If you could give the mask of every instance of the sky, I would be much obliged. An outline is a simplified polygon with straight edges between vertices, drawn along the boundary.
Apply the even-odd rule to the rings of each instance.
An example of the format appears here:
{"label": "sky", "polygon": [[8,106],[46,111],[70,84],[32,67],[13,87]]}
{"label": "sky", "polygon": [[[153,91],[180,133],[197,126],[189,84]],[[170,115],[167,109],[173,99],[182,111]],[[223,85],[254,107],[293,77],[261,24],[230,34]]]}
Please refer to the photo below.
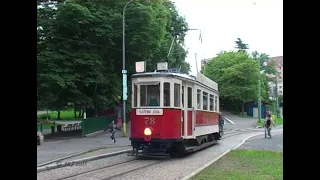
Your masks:
{"label": "sky", "polygon": [[217,53],[223,50],[227,51],[231,50],[235,50],[235,42],[237,38],[241,38],[243,42],[249,45],[249,53],[256,50],[261,53],[266,53],[270,55],[270,57],[279,56],[283,56],[283,0],[171,0],[175,3],[180,15],[185,16],[185,17],[190,29],[201,29],[202,43],[199,39],[200,31],[188,31],[185,41],[185,45],[189,52],[186,61],[190,63],[191,67],[191,74],[195,76],[197,71],[196,64],[196,60],[197,58],[198,69],[200,72],[201,64],[201,59],[210,58],[215,57]]}

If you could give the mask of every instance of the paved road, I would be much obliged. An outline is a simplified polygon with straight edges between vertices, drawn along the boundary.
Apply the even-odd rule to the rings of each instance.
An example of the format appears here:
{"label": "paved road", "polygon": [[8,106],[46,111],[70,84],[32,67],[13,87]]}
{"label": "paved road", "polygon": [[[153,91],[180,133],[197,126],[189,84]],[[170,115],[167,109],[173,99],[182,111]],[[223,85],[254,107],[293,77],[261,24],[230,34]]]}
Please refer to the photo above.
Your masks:
{"label": "paved road", "polygon": [[[38,164],[46,162],[52,160],[81,152],[86,151],[90,149],[105,146],[126,146],[130,144],[129,137],[124,138],[120,138],[121,136],[121,132],[117,132],[116,137],[118,137],[116,145],[111,142],[110,135],[109,133],[104,133],[100,135],[93,137],[88,137],[80,139],[73,139],[57,141],[46,142],[42,145],[37,147],[37,162]],[[253,128],[256,121],[256,118],[243,118],[239,117],[227,112],[225,112],[222,114],[237,124],[225,123],[225,130],[238,129]],[[130,128],[130,124],[128,124],[127,130],[131,129]],[[50,132],[50,130],[47,131]]]}
{"label": "paved road", "polygon": [[238,148],[241,149],[253,149],[271,151],[276,151],[283,152],[283,134],[282,132],[280,133],[274,133],[272,139],[268,139],[264,138],[264,135],[260,135],[252,138],[246,141],[243,145]]}
{"label": "paved road", "polygon": [[54,141],[44,142],[44,144],[40,146],[37,146],[37,164],[39,164],[67,156],[81,152],[87,151],[87,150],[95,148],[103,147],[108,146],[106,147],[121,146],[128,147],[129,144],[130,146],[130,142],[128,137],[121,137],[122,133],[122,132],[117,131],[115,137],[116,135],[117,142],[115,143],[112,142],[110,137],[110,133],[108,132],[92,137],[81,138],[77,139],[70,139],[66,140]]}
{"label": "paved road", "polygon": [[239,129],[243,129],[256,127],[256,124],[257,118],[244,118],[231,114],[233,113],[227,112],[222,112],[223,116],[224,116],[229,119],[233,121],[236,124],[227,123],[227,121],[225,121],[225,130]]}
{"label": "paved road", "polygon": [[[157,180],[176,180],[181,179],[193,172],[210,161],[216,158],[224,152],[232,149],[242,142],[243,139],[258,132],[252,132],[254,133],[243,134],[222,140],[217,144],[182,158],[174,158],[166,161],[160,160],[153,162],[154,160],[147,167],[141,168],[141,164],[146,164],[150,162],[149,160],[134,161],[115,166],[117,164],[126,162],[132,158],[127,156],[126,154],[121,155],[89,162],[84,166],[74,166],[66,168],[54,169],[54,170],[37,173],[37,179],[42,180],[54,180],[74,174],[79,176],[70,178],[74,180],[82,180],[93,179],[97,180],[104,179],[111,177],[123,172],[127,172],[129,173],[109,179],[122,180],[150,180],[148,179]],[[98,171],[84,175],[79,175],[81,172],[93,170],[99,168],[103,168]],[[111,168],[105,169],[107,165],[114,165]],[[280,127],[274,131],[282,131]],[[257,131],[263,131],[261,128]],[[131,172],[129,172],[130,170],[135,170]]]}

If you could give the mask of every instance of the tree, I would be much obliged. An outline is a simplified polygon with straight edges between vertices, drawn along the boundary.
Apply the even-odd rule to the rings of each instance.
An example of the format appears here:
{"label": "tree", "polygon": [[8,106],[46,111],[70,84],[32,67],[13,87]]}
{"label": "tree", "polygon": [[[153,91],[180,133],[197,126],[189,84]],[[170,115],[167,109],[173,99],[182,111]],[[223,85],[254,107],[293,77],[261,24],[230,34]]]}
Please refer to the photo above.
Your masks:
{"label": "tree", "polygon": [[244,43],[240,38],[237,38],[236,42],[235,40],[236,45],[235,48],[238,49],[238,52],[244,52],[249,49],[249,45]]}
{"label": "tree", "polygon": [[[268,84],[270,82],[275,82],[275,78],[270,77],[269,75],[271,74],[275,75],[276,73],[276,63],[273,61],[269,61],[270,57],[268,54],[264,53],[259,53],[258,51],[254,51],[251,55],[252,58],[259,62],[261,69],[264,73],[261,75],[262,79],[261,81],[263,86],[262,87],[262,91],[264,91],[262,94],[263,99],[265,100],[269,100],[269,96],[268,92],[270,91],[270,88]],[[263,93],[266,92],[266,94]]]}
{"label": "tree", "polygon": [[[38,37],[37,80],[38,84],[37,91],[39,105],[61,110],[71,103],[75,110],[79,111],[81,117],[85,108],[89,116],[93,116],[107,107],[114,106],[118,103],[118,96],[122,94],[122,12],[127,0],[112,1],[108,0],[95,1],[77,0],[69,0],[60,2],[53,7],[45,4],[38,12],[38,25],[37,29]],[[134,67],[136,61],[146,61],[148,71],[154,70],[156,63],[165,58],[173,38],[177,37],[175,42],[174,51],[168,58],[169,64],[176,67],[181,67],[186,74],[190,71],[190,66],[185,60],[187,52],[184,47],[185,30],[188,26],[184,18],[179,15],[173,3],[163,0],[151,1],[135,0],[126,8],[126,67],[129,75],[135,72]],[[128,93],[130,96],[130,78],[128,78]],[[127,104],[130,106],[130,99]]]}
{"label": "tree", "polygon": [[257,99],[259,65],[258,62],[251,58],[250,58],[248,54],[241,52],[224,52],[219,55],[208,62],[204,74],[208,77],[214,81],[218,83],[219,87],[220,98],[224,101],[225,100],[230,101],[238,107],[242,106],[242,112],[244,112],[244,103]]}

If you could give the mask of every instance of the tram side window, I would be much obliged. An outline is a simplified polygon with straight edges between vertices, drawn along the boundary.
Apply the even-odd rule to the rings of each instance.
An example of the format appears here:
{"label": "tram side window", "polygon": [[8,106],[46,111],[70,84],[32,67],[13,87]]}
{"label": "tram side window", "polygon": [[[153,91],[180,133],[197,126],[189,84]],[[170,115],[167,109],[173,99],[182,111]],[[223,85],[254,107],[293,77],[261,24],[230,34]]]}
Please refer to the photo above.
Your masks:
{"label": "tram side window", "polygon": [[188,87],[188,93],[187,91],[188,95],[188,108],[192,108],[192,88],[190,87]]}
{"label": "tram side window", "polygon": [[215,105],[214,108],[215,106],[215,111],[217,111],[217,96],[215,96]]}
{"label": "tram side window", "polygon": [[207,92],[203,92],[203,110],[208,110],[208,93]]}
{"label": "tram side window", "polygon": [[137,107],[137,86],[138,85],[134,84],[134,90],[133,94],[134,100],[133,98],[134,103],[134,107]]}
{"label": "tram side window", "polygon": [[160,88],[159,84],[155,85],[140,85],[140,106],[159,106],[160,104]]}
{"label": "tram side window", "polygon": [[214,96],[210,94],[210,111],[214,111]]}
{"label": "tram side window", "polygon": [[201,90],[197,89],[197,109],[201,109]]}
{"label": "tram side window", "polygon": [[182,107],[184,107],[184,86],[182,86]]}
{"label": "tram side window", "polygon": [[174,107],[180,107],[180,84],[175,83],[174,86]]}
{"label": "tram side window", "polygon": [[164,106],[166,107],[170,107],[170,83],[166,82],[164,84]]}

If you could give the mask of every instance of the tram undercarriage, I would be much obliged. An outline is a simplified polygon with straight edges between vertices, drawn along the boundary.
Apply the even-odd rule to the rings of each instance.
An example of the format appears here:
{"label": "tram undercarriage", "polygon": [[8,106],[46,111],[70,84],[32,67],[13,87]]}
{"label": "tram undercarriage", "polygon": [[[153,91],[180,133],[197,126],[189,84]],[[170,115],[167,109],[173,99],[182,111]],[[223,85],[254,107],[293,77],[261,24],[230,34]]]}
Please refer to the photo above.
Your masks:
{"label": "tram undercarriage", "polygon": [[145,157],[166,157],[181,156],[185,154],[197,151],[204,148],[212,145],[216,143],[221,137],[219,133],[212,133],[214,134],[205,135],[196,137],[196,139],[182,139],[179,141],[154,140],[147,142],[142,139],[136,140],[130,140],[132,141],[131,145],[133,149],[132,151],[128,153],[128,156]]}

